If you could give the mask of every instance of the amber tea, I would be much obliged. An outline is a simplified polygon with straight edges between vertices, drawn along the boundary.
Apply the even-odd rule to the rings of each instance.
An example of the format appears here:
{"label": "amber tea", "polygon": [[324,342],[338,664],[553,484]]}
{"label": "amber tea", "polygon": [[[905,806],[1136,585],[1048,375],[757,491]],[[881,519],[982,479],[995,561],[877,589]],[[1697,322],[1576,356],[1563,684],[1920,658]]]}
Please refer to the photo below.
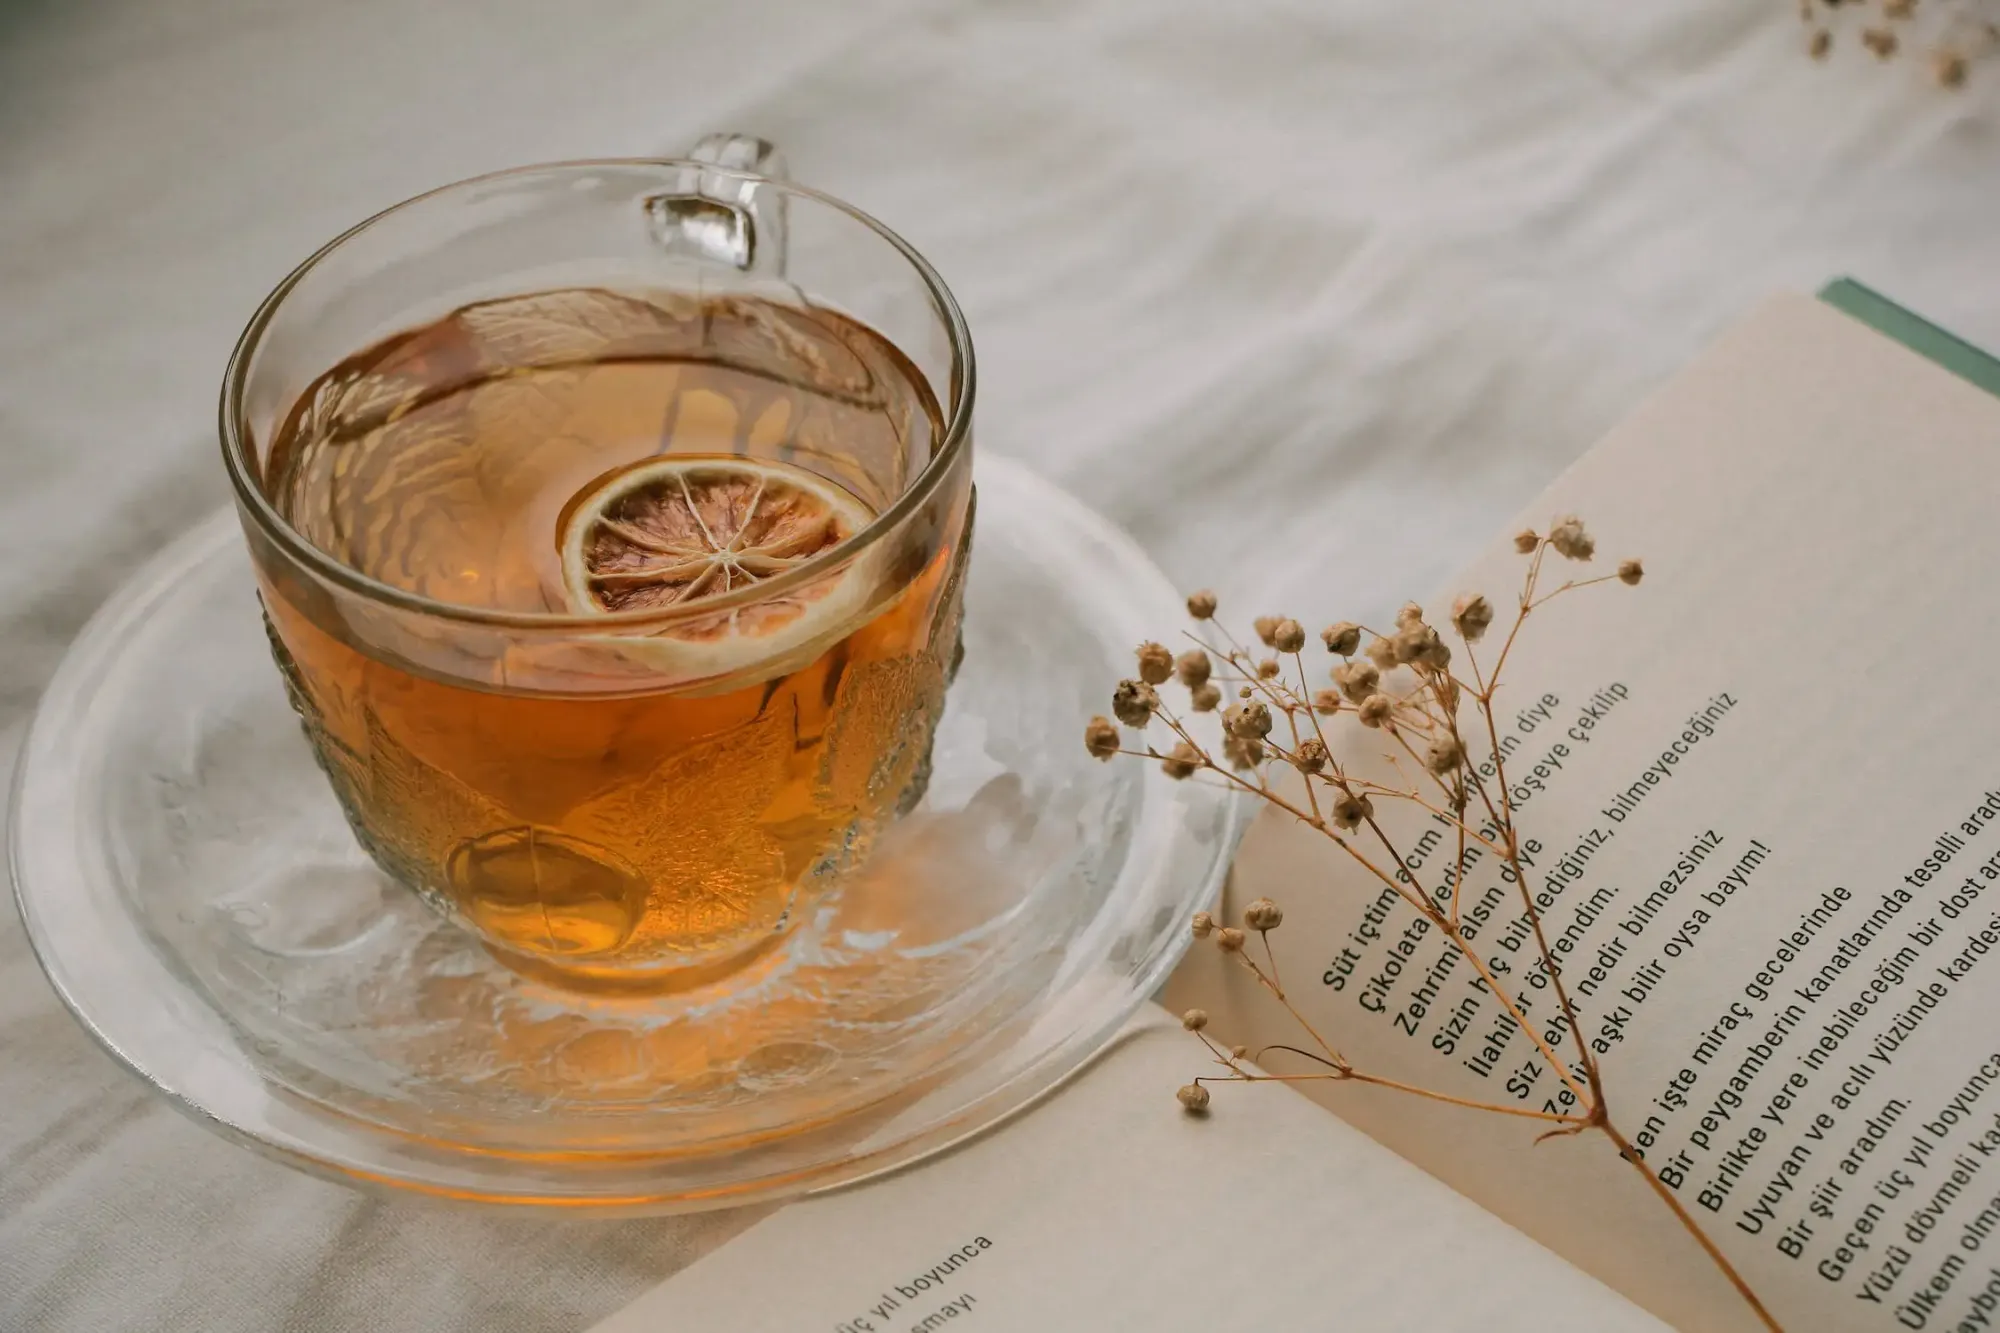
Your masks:
{"label": "amber tea", "polygon": [[924,376],[877,332],[828,310],[758,297],[570,289],[476,303],[350,358],[301,394],[266,455],[264,493],[301,537],[354,571],[397,591],[475,611],[471,625],[398,632],[339,607],[302,576],[262,571],[273,644],[308,732],[361,841],[389,872],[476,929],[505,955],[587,980],[692,976],[774,940],[814,891],[863,854],[883,821],[920,794],[956,640],[968,497],[961,482],[898,540],[858,541],[928,463],[944,432]]}

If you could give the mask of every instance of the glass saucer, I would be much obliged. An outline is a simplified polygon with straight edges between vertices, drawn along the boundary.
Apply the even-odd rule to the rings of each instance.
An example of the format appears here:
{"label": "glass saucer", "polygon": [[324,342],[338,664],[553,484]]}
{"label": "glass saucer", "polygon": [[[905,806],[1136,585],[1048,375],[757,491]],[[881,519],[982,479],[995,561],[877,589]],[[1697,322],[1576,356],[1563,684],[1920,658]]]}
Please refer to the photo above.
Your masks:
{"label": "glass saucer", "polygon": [[1165,779],[1156,766],[1092,761],[1080,735],[1141,642],[1183,615],[1175,591],[1128,538],[1069,496],[1012,464],[979,460],[979,537],[968,580],[964,665],[948,698],[926,800],[894,828],[861,873],[767,956],[720,982],[666,996],[579,994],[522,978],[379,873],[358,849],[287,705],[263,638],[248,560],[233,512],[218,513],[154,559],[90,621],[47,691],[22,752],[12,812],[12,873],[35,953],[64,1001],[104,1047],[198,1121],[290,1163],[340,1179],[512,1204],[654,1213],[726,1205],[848,1183],[940,1150],[1025,1106],[1086,1061],[1163,979],[1185,945],[1188,914],[1211,901],[1246,821],[1245,808],[1216,787]]}

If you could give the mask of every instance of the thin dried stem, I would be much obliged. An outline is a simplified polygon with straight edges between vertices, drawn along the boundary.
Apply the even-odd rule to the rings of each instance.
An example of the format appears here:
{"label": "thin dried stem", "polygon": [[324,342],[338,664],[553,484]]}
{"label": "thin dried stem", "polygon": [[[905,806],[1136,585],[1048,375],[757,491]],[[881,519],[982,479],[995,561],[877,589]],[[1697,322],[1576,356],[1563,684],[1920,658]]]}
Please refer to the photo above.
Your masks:
{"label": "thin dried stem", "polygon": [[1569,580],[1526,606],[1523,611],[1532,611],[1546,605],[1557,597],[1565,593],[1617,580],[1619,575],[1611,574],[1580,580]]}
{"label": "thin dried stem", "polygon": [[[1256,977],[1260,984],[1276,998],[1293,1020],[1320,1048],[1329,1064],[1338,1068],[1349,1068],[1345,1058],[1334,1045],[1323,1036],[1308,1019],[1295,1008],[1279,983],[1274,972],[1268,976],[1247,954],[1238,953],[1237,957]],[[1268,952],[1268,932],[1264,932]]]}
{"label": "thin dried stem", "polygon": [[1343,1077],[1349,1081],[1371,1084],[1400,1091],[1438,1102],[1490,1112],[1575,1126],[1580,1129],[1589,1122],[1583,1117],[1548,1112],[1526,1107],[1509,1106],[1461,1098],[1448,1094],[1395,1080],[1354,1071]]}
{"label": "thin dried stem", "polygon": [[[1353,1082],[1383,1087],[1440,1103],[1491,1113],[1555,1123],[1580,1130],[1587,1127],[1589,1122],[1583,1118],[1527,1108],[1461,1098],[1435,1090],[1353,1070],[1284,1075],[1239,1070],[1229,1076],[1204,1076],[1196,1082],[1271,1082],[1290,1083],[1313,1082]],[[1266,1050],[1294,1050],[1288,1047],[1273,1046]]]}
{"label": "thin dried stem", "polygon": [[1665,1185],[1633,1144],[1606,1118],[1600,1117],[1594,1126],[1606,1135],[1617,1148],[1621,1157],[1636,1170],[1649,1187],[1665,1204],[1729,1281],[1770,1333],[1783,1333],[1782,1327],[1734,1265],[1708,1235],[1697,1219],[1688,1212],[1675,1193]]}

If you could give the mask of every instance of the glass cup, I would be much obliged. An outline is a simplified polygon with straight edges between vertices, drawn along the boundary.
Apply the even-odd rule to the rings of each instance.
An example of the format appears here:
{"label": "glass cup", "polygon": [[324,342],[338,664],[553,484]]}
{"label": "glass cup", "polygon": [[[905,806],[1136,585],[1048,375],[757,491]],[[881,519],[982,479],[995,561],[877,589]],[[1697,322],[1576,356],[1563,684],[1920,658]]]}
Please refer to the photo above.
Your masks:
{"label": "glass cup", "polygon": [[593,161],[525,167],[448,186],[389,209],[335,239],[286,278],[252,318],[229,364],[220,407],[223,450],[258,578],[272,648],[293,705],[357,837],[380,867],[520,970],[567,984],[659,988],[722,976],[773,944],[864,858],[882,826],[922,796],[933,732],[955,662],[971,518],[972,347],[959,309],[934,271],[907,243],[849,205],[787,182],[768,143],[713,135],[685,159]]}

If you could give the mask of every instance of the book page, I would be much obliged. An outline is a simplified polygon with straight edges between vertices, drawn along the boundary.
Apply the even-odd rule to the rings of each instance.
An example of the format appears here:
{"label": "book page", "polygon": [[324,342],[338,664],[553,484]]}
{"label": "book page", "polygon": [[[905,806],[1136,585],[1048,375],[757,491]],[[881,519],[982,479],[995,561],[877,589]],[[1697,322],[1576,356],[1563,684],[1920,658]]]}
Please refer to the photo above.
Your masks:
{"label": "book page", "polygon": [[[1583,514],[1601,547],[1595,564],[1552,571],[1608,574],[1623,555],[1644,557],[1645,582],[1584,589],[1535,612],[1510,663],[1498,706],[1506,779],[1519,807],[1529,884],[1606,1082],[1612,1115],[1787,1327],[1801,1331],[2000,1328],[2000,749],[2000,522],[2000,402],[1816,301],[1787,297],[1732,332],[1579,463],[1523,519],[1543,532],[1559,513]],[[1254,830],[1235,871],[1235,902],[1269,894],[1288,914],[1271,939],[1295,1001],[1357,1068],[1482,1101],[1565,1111],[1556,1076],[1436,931],[1301,823],[1269,816]],[[1533,1143],[1538,1125],[1351,1084],[1300,1084],[1355,1125],[1682,1329],[1755,1328],[1746,1307],[1600,1134]],[[1551,1047],[1575,1051],[1498,858],[1467,869],[1461,916],[1491,970],[1517,983]],[[1297,1040],[1257,987],[1210,947],[1185,964],[1170,1001],[1207,1007],[1223,1042]],[[1508,624],[1524,562],[1506,541],[1449,592],[1485,592]],[[1453,840],[1419,810],[1391,825],[1426,883],[1455,860]],[[1218,1126],[1274,1089],[1217,1087]]]}
{"label": "book page", "polygon": [[1268,1329],[1564,1331],[1660,1330],[1657,1321],[1306,1100],[1277,1087],[1223,1120],[1186,1117],[1174,1103],[1173,1090],[1188,1077],[1191,1039],[1155,1008],[1109,1053],[1045,1104],[949,1155],[870,1184],[789,1205],[598,1326],[594,1333],[1036,1333],[1040,1330],[1143,1329],[1151,1333]]}

